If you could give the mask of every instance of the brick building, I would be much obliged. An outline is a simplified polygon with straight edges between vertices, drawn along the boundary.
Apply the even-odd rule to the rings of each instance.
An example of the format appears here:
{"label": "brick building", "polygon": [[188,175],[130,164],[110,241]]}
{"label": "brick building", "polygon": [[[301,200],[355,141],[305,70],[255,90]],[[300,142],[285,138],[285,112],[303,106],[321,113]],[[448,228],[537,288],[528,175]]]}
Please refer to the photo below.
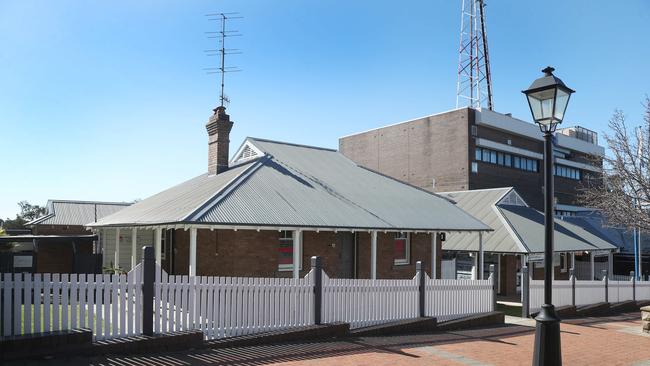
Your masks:
{"label": "brick building", "polygon": [[33,235],[6,236],[1,239],[11,250],[0,254],[1,267],[19,272],[64,273],[93,273],[101,270],[101,263],[98,258],[101,251],[99,244],[101,239],[92,235],[83,225],[93,222],[127,207],[131,203],[64,200],[48,200],[46,207],[46,214],[25,224],[31,231]]}
{"label": "brick building", "polygon": [[[233,276],[301,276],[309,270],[309,257],[316,255],[323,257],[324,269],[330,276],[344,278],[410,278],[414,275],[416,261],[423,260],[426,270],[439,274],[441,253],[440,232],[453,233],[472,231],[490,231],[488,227],[440,196],[361,167],[334,150],[247,137],[232,159],[228,159],[229,133],[233,125],[223,107],[218,107],[206,126],[209,138],[208,172],[134,204],[127,208],[87,226],[104,238],[112,234],[116,241],[111,247],[106,240],[104,247],[105,256],[112,256],[126,270],[138,262],[143,243],[139,236],[141,232],[153,232],[156,259],[167,272],[177,274]],[[131,240],[122,240],[125,232]]]}
{"label": "brick building", "polygon": [[[537,125],[486,109],[462,108],[343,137],[339,141],[339,151],[360,165],[422,188],[438,192],[507,187],[513,187],[534,208],[543,210],[543,137]],[[556,211],[563,215],[572,215],[585,209],[578,206],[577,190],[588,176],[603,169],[600,159],[604,154],[604,148],[598,145],[596,133],[580,127],[558,129],[555,151],[556,178],[555,183]]]}

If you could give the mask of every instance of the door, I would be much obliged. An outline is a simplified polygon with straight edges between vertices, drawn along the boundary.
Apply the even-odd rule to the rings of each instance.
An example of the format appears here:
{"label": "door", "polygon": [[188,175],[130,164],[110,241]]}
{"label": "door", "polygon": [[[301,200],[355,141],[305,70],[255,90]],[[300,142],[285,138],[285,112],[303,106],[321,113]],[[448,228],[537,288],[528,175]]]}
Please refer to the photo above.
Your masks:
{"label": "door", "polygon": [[350,232],[338,232],[336,235],[336,245],[338,249],[339,257],[339,262],[338,271],[335,278],[355,278],[355,263],[356,259],[355,252],[355,234]]}

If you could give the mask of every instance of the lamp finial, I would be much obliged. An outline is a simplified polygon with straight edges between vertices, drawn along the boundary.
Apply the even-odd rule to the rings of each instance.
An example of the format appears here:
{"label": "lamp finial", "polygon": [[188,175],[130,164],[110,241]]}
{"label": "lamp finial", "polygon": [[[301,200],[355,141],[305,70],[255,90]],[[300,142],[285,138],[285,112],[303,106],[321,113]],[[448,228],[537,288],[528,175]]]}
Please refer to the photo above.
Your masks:
{"label": "lamp finial", "polygon": [[541,71],[544,72],[546,76],[551,76],[553,75],[553,71],[555,71],[554,67],[548,66]]}

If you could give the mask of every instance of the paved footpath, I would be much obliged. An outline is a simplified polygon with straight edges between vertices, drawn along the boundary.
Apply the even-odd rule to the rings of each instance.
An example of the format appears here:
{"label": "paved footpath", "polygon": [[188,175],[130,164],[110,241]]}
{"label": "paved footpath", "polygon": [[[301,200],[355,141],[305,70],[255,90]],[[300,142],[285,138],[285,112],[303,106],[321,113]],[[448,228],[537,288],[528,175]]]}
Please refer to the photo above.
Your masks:
{"label": "paved footpath", "polygon": [[[152,355],[108,357],[85,359],[53,360],[40,364],[137,366],[146,365],[171,366],[196,365],[245,365],[249,366],[268,365],[333,365],[337,366],[360,365],[376,366],[423,365],[531,365],[534,330],[530,322],[518,320],[504,326],[433,334],[385,337],[369,337],[336,341],[255,346],[218,350],[207,349],[184,352]],[[650,336],[641,333],[640,313],[607,317],[570,320],[561,323],[563,359],[565,365],[650,365]],[[20,365],[30,364],[21,361]]]}

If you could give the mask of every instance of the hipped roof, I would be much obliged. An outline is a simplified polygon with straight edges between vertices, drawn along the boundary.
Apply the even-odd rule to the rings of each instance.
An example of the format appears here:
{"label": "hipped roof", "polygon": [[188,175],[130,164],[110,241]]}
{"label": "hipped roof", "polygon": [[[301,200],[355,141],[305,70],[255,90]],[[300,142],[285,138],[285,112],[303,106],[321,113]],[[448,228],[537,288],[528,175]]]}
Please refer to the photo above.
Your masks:
{"label": "hipped roof", "polygon": [[[462,209],[493,228],[492,232],[483,234],[483,247],[485,252],[506,253],[542,253],[544,249],[544,214],[528,206],[512,187],[440,193],[453,201]],[[602,236],[593,234],[588,228],[582,227],[577,221],[572,223],[556,218],[554,234],[554,252],[569,252],[603,250],[616,250],[615,246]],[[449,236],[443,244],[443,250],[464,251],[479,251],[479,242],[477,234],[463,233]]]}
{"label": "hipped roof", "polygon": [[392,231],[488,231],[489,227],[438,195],[409,185],[359,166],[335,150],[252,138],[247,138],[243,145],[260,153],[253,159],[233,166],[226,172],[211,176],[204,174],[139,202],[90,226],[94,227],[117,226],[145,226],[181,224],[215,225],[257,227],[274,227],[360,229]]}
{"label": "hipped roof", "polygon": [[47,214],[31,221],[25,224],[29,227],[36,225],[54,225],[81,226],[101,219],[123,209],[132,203],[120,202],[86,201],[68,200],[49,200],[46,206],[47,210]]}

